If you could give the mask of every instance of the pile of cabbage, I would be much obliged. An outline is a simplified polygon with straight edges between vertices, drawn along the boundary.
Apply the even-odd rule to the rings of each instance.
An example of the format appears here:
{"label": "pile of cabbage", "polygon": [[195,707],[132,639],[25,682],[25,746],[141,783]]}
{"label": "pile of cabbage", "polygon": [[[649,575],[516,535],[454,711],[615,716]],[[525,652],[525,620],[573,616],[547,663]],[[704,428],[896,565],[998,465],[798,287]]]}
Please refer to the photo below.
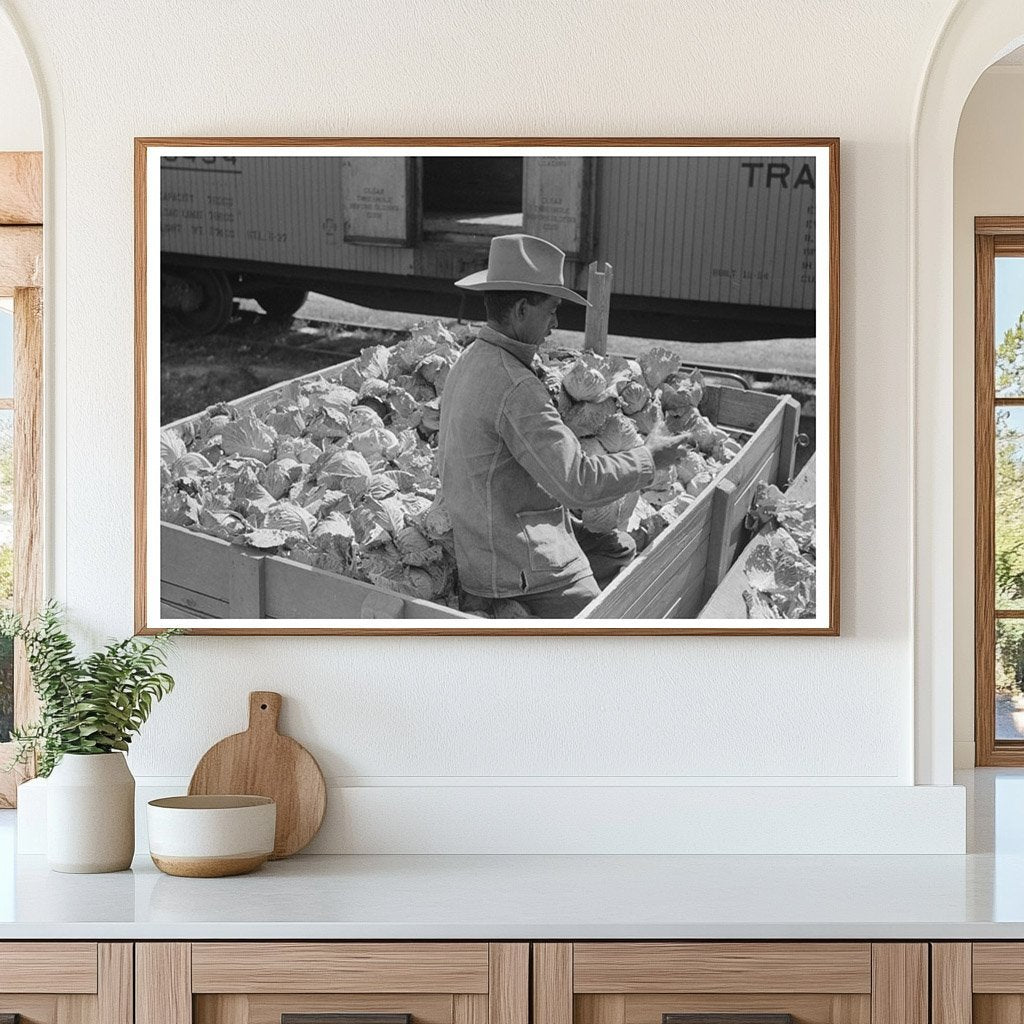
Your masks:
{"label": "pile of cabbage", "polygon": [[[161,507],[163,521],[363,581],[402,594],[460,607],[450,521],[440,494],[435,461],[440,399],[448,374],[464,347],[439,321],[420,325],[394,347],[372,346],[335,372],[292,381],[261,403],[215,404],[184,426],[164,429],[161,436]],[[549,355],[534,364],[565,421],[588,453],[621,452],[639,445],[659,420],[691,442],[675,466],[659,471],[651,486],[601,508],[581,511],[584,525],[594,533],[620,529],[642,530],[647,540],[677,518],[741,447],[697,411],[705,386],[699,371],[683,372],[678,356],[657,347],[635,360],[584,353]]]}
{"label": "pile of cabbage", "polygon": [[579,437],[583,451],[588,454],[618,453],[642,445],[654,426],[662,420],[670,433],[684,435],[688,446],[674,465],[659,471],[646,490],[634,492],[609,505],[580,511],[584,527],[597,534],[614,530],[642,531],[646,541],[676,520],[742,447],[698,411],[706,387],[700,370],[683,371],[680,357],[662,348],[654,348],[635,359],[616,356],[604,357],[591,352],[575,353],[544,365],[539,369],[565,423]]}
{"label": "pile of cabbage", "polygon": [[816,617],[816,507],[814,502],[799,502],[787,497],[774,485],[759,483],[745,522],[748,529],[759,532],[760,543],[753,544],[743,570],[749,586],[743,593],[748,618],[766,619],[806,619]]}

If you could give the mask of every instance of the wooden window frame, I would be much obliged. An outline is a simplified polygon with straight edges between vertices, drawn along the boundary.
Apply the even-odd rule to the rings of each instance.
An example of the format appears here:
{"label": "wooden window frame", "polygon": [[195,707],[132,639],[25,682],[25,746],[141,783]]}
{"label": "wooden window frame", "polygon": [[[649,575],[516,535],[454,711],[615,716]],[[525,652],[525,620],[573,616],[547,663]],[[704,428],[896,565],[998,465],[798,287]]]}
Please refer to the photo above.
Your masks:
{"label": "wooden window frame", "polygon": [[[42,210],[42,153],[0,153],[0,298],[13,298],[14,332],[14,608],[23,616],[31,616],[41,607],[43,588],[42,514],[42,416],[43,330],[42,265],[43,247]],[[19,645],[15,652],[14,693],[14,722],[17,727],[37,718],[38,708],[23,650]],[[34,774],[33,764],[11,772],[0,771],[0,807],[15,807],[17,785]],[[15,751],[14,743],[0,743],[0,769],[10,763]]]}

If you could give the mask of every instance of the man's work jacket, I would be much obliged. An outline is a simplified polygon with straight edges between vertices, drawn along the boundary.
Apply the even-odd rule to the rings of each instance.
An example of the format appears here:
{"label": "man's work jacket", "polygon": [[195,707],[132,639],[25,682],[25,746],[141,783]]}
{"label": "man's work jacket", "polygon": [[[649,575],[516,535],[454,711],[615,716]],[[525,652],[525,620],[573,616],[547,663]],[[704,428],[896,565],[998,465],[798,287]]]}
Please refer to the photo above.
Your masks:
{"label": "man's work jacket", "polygon": [[575,434],[563,423],[546,388],[530,367],[536,350],[485,326],[452,368],[441,397],[438,463],[445,506],[451,517],[460,583],[464,591],[481,597],[503,598],[557,589],[591,574],[590,564],[574,538],[567,510],[601,506],[649,484],[655,474],[652,456],[645,446],[617,454],[585,455]]}

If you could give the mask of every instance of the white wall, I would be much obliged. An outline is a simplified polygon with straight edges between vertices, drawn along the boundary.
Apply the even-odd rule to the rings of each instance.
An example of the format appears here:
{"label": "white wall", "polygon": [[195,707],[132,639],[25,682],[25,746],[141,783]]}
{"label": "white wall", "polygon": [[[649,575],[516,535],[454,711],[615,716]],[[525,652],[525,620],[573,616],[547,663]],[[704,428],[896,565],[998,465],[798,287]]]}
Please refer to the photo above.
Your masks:
{"label": "white wall", "polygon": [[25,51],[13,29],[4,17],[0,14],[0,151],[37,151],[43,149],[43,131],[36,88]]}
{"label": "white wall", "polygon": [[1011,65],[992,68],[980,77],[965,105],[957,136],[954,170],[955,203],[954,382],[955,392],[953,406],[955,516],[954,669],[955,745],[957,767],[974,765],[974,546],[974,217],[988,215],[1024,215],[1024,65]]}
{"label": "white wall", "polygon": [[[288,4],[263,0],[191,6],[15,0],[7,4],[41,67],[54,125],[47,213],[53,566],[51,585],[89,640],[132,629],[132,137],[138,135],[836,135],[842,137],[842,635],[841,639],[528,638],[193,638],[180,641],[173,666],[179,685],[134,746],[131,761],[137,775],[178,783],[213,739],[241,727],[246,690],[271,687],[286,694],[285,728],[310,746],[335,784],[355,786],[349,809],[401,789],[406,808],[458,801],[465,786],[528,786],[561,785],[569,808],[575,787],[632,781],[647,785],[818,787],[820,807],[874,786],[877,795],[857,813],[884,841],[896,841],[880,787],[908,788],[914,780],[914,686],[912,612],[911,280],[909,159],[917,90],[948,6],[945,0],[830,5],[721,0],[700,12],[673,2],[465,5],[454,0]],[[955,799],[934,810],[948,845],[962,832],[962,808]],[[774,790],[753,830],[780,827],[771,810],[807,789]],[[714,800],[701,805],[702,825],[714,820]]]}

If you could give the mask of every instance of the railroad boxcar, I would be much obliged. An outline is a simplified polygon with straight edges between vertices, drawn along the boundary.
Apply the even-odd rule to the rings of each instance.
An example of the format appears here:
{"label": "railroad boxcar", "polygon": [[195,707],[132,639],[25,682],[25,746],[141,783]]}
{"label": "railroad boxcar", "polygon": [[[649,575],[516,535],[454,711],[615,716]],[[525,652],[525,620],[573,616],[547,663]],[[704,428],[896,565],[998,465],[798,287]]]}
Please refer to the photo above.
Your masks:
{"label": "railroad boxcar", "polygon": [[614,267],[610,328],[617,333],[631,333],[642,320],[650,336],[687,338],[687,324],[732,324],[735,337],[813,336],[815,297],[815,157],[738,154],[722,156],[491,156],[199,155],[160,158],[162,303],[200,332],[222,327],[236,297],[254,297],[269,314],[293,314],[312,290],[365,305],[449,316],[479,315],[479,297],[458,292],[453,280],[485,266],[490,237],[519,230],[547,238],[567,252],[567,282],[585,290],[589,262],[603,260]]}

